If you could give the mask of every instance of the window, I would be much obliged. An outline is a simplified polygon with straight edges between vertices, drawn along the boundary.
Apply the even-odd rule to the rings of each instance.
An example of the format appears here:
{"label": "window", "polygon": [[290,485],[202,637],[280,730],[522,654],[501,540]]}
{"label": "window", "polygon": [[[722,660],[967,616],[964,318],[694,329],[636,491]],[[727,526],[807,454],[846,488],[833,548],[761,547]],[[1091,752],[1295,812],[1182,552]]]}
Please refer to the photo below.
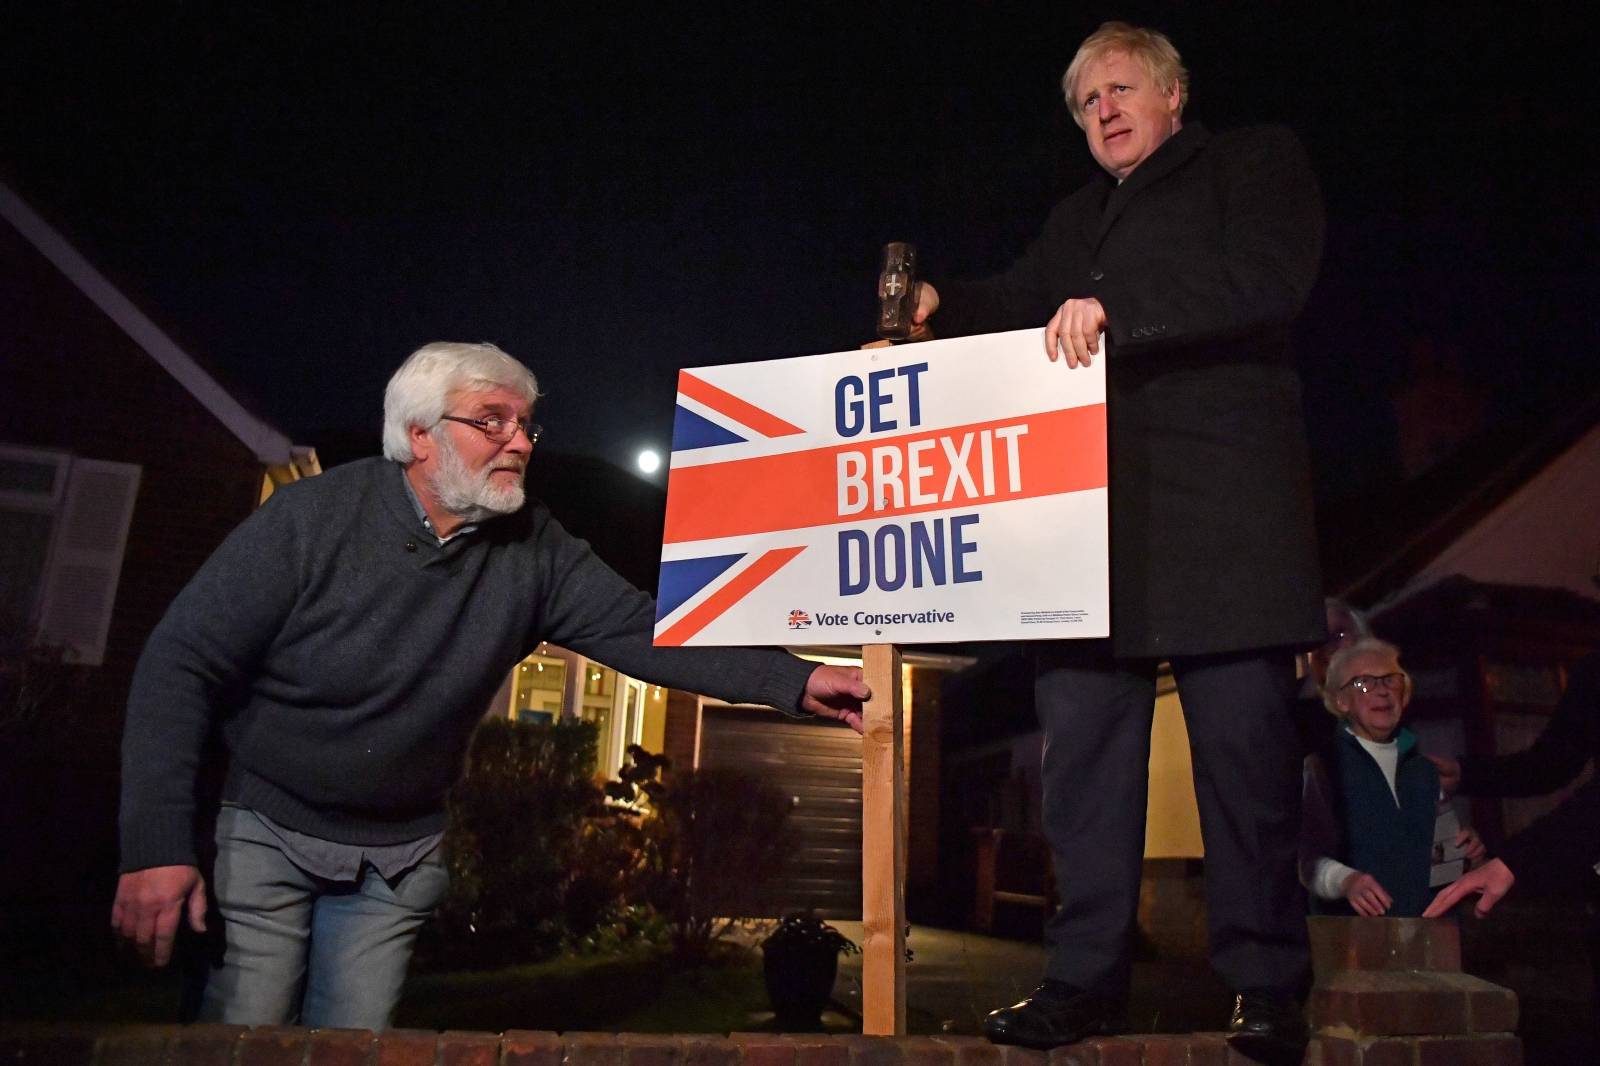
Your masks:
{"label": "window", "polygon": [[[511,669],[509,718],[519,721],[549,722],[565,714],[594,724],[597,735],[595,772],[604,777],[615,777],[624,761],[627,745],[643,742],[652,713],[645,684],[567,650],[541,643],[536,651]],[[659,746],[665,705],[661,690],[657,688],[653,710],[656,742]],[[568,706],[569,695],[575,702]]]}
{"label": "window", "polygon": [[537,653],[526,658],[514,669],[512,691],[511,717],[516,720],[548,723],[561,716],[565,687],[567,664],[562,658]]}
{"label": "window", "polygon": [[102,663],[122,560],[140,476],[138,465],[77,458],[63,452],[0,445],[0,542],[7,546],[0,554],[0,651],[13,652],[30,642],[65,645],[69,661],[93,666]]}

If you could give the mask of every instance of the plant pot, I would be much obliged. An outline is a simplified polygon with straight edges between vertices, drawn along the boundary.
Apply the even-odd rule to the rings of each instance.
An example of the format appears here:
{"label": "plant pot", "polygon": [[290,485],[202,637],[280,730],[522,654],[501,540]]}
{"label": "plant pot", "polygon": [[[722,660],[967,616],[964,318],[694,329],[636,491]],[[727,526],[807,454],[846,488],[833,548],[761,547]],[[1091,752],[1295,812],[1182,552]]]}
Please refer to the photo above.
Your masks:
{"label": "plant pot", "polygon": [[821,1029],[821,1014],[829,1001],[837,973],[838,949],[830,944],[810,942],[770,942],[763,945],[763,968],[765,983],[778,1025],[782,1031],[815,1031]]}

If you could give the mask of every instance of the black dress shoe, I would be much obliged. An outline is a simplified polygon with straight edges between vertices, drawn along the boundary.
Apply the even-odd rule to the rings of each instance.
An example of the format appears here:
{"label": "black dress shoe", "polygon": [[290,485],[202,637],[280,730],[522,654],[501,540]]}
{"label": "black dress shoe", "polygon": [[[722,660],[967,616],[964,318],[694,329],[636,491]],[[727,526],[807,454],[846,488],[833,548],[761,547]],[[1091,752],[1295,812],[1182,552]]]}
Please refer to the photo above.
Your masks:
{"label": "black dress shoe", "polygon": [[1299,1066],[1304,1057],[1309,1040],[1309,1029],[1300,1005],[1292,996],[1275,992],[1245,992],[1237,996],[1229,1026],[1227,1039],[1230,1046],[1252,1060],[1274,1066]]}
{"label": "black dress shoe", "polygon": [[1047,980],[1028,997],[1013,1005],[993,1011],[986,1017],[983,1028],[985,1036],[993,1043],[1045,1050],[1076,1042],[1087,1037],[1112,1031],[1117,1010],[1110,1000],[1096,993],[1082,991],[1063,982]]}

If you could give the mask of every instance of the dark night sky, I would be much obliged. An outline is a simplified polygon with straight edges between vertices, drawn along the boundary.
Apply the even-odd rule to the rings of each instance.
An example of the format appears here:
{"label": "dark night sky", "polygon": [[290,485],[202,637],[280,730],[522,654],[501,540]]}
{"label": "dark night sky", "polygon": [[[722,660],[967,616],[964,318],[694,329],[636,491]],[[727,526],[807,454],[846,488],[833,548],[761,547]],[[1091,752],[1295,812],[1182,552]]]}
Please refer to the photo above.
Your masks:
{"label": "dark night sky", "polygon": [[1414,353],[1431,351],[1484,402],[1485,418],[1523,418],[1597,382],[1600,208],[1592,130],[1594,53],[1562,10],[1361,14],[1355,5],[994,4],[819,7],[801,4],[663,5],[641,14],[614,4],[400,5],[141,5],[28,5],[7,13],[0,173],[231,387],[298,441],[347,455],[355,439],[376,441],[382,383],[405,353],[429,339],[495,340],[541,375],[549,446],[626,462],[638,445],[667,441],[677,367],[839,350],[867,339],[877,250],[885,239],[913,239],[936,270],[972,274],[1004,266],[1034,233],[1052,202],[1086,180],[1094,166],[1059,98],[1057,79],[1080,39],[1106,16],[1152,23],[1170,32],[1194,74],[1189,117],[1220,129],[1261,120],[1289,121],[1305,139],[1324,183],[1331,229],[1323,279],[1301,324],[1309,412],[1325,500],[1383,484],[1396,473],[1395,425],[1387,400],[1405,386]]}

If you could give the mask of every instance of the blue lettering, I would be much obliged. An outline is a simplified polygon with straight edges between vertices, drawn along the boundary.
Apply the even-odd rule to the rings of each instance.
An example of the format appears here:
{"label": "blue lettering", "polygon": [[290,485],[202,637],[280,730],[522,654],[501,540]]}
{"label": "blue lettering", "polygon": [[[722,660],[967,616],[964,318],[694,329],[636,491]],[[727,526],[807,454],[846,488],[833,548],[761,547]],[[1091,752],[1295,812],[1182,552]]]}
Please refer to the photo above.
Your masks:
{"label": "blue lettering", "polygon": [[907,378],[909,392],[910,426],[916,426],[920,424],[920,397],[918,375],[927,370],[929,365],[925,362],[900,367],[898,371],[899,375]]}
{"label": "blue lettering", "polygon": [[[839,587],[841,596],[857,595],[866,590],[870,579],[868,564],[868,539],[864,531],[853,529],[839,531],[838,538]],[[857,561],[856,567],[851,568],[852,553]],[[852,568],[860,576],[852,578]]]}
{"label": "blue lettering", "polygon": [[840,596],[858,595],[871,587],[890,593],[904,588],[909,580],[914,588],[981,581],[984,574],[972,565],[975,561],[965,558],[978,550],[972,539],[981,514],[975,513],[951,517],[947,527],[945,519],[915,520],[907,524],[882,524],[871,537],[861,529],[842,530],[838,534]]}
{"label": "blue lettering", "polygon": [[[862,432],[864,407],[861,397],[863,390],[862,382],[859,377],[850,375],[842,378],[836,383],[835,394],[836,429],[841,436],[850,437]],[[847,392],[853,392],[854,399],[847,398]]]}
{"label": "blue lettering", "polygon": [[880,589],[891,592],[900,589],[906,582],[906,547],[904,531],[898,525],[886,524],[878,530],[874,538],[874,560],[877,573],[876,583]]}
{"label": "blue lettering", "polygon": [[884,419],[879,412],[891,399],[881,387],[883,382],[894,377],[897,372],[891,369],[869,372],[868,379],[870,427],[874,433],[897,428],[897,422],[892,419]]}
{"label": "blue lettering", "polygon": [[966,515],[956,516],[951,519],[951,535],[953,571],[953,582],[958,583],[981,581],[983,576],[980,570],[967,570],[963,563],[963,556],[976,550],[976,544],[966,541],[962,535],[965,527],[978,525],[980,515],[976,513]]}
{"label": "blue lettering", "polygon": [[942,585],[946,583],[945,544],[944,538],[943,519],[933,519],[931,527],[919,521],[912,524],[912,551],[913,585],[918,588],[924,587],[924,562],[933,585]]}

